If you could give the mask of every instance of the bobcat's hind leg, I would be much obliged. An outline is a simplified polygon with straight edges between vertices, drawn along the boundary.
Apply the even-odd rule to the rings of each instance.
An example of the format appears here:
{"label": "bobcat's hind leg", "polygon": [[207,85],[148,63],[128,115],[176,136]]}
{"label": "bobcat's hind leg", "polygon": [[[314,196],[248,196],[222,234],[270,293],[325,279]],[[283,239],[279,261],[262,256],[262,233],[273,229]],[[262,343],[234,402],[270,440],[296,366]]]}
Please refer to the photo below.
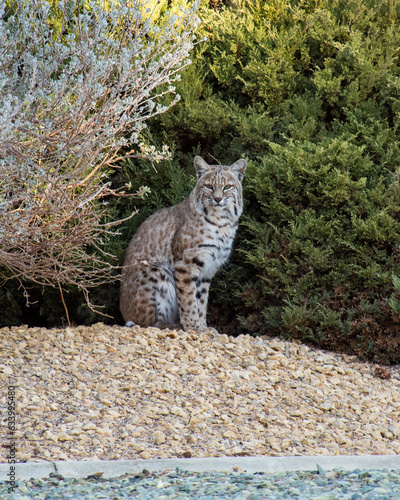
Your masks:
{"label": "bobcat's hind leg", "polygon": [[120,307],[126,326],[132,326],[136,324],[142,327],[155,326],[161,328],[168,326],[179,325],[179,309],[176,292],[175,280],[172,272],[166,263],[149,263],[143,260],[132,266],[128,266],[122,282],[121,289]]}
{"label": "bobcat's hind leg", "polygon": [[154,325],[156,318],[156,310],[154,298],[154,283],[151,282],[151,271],[147,261],[142,261],[127,267],[121,284],[120,305],[120,309],[125,322],[126,326],[131,326],[138,325],[142,327],[146,327]]}

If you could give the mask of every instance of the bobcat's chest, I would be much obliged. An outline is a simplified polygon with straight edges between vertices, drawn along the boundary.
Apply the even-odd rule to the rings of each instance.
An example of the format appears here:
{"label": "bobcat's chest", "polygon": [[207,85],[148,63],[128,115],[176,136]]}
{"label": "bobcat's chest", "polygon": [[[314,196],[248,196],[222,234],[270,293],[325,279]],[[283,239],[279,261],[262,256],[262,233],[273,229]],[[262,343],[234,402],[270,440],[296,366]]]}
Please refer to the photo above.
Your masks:
{"label": "bobcat's chest", "polygon": [[203,241],[197,245],[197,250],[199,257],[204,264],[201,274],[206,278],[209,277],[211,278],[228,259],[231,252],[234,238],[236,231],[236,224],[206,224],[203,226],[204,234]]}

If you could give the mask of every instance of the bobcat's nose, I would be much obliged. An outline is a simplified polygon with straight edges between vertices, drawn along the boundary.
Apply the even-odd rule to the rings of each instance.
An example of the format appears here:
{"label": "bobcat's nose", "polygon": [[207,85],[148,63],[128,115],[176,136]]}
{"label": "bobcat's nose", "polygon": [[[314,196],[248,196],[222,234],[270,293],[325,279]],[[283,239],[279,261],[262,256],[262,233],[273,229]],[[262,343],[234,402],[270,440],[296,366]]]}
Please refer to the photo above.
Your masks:
{"label": "bobcat's nose", "polygon": [[214,197],[215,202],[218,204],[221,202],[222,198],[220,197]]}

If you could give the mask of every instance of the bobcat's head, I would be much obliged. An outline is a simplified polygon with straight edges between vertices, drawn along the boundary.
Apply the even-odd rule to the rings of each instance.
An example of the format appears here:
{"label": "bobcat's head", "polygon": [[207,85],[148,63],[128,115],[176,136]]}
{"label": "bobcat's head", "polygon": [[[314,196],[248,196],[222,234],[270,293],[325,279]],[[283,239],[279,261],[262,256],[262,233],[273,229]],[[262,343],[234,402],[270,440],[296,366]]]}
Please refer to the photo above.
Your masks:
{"label": "bobcat's head", "polygon": [[208,165],[200,156],[196,156],[194,160],[194,165],[196,170],[197,182],[194,191],[197,209],[206,215],[211,212],[215,216],[223,218],[225,213],[225,217],[238,219],[242,211],[242,181],[247,165],[245,159],[240,159],[231,166],[215,165]]}

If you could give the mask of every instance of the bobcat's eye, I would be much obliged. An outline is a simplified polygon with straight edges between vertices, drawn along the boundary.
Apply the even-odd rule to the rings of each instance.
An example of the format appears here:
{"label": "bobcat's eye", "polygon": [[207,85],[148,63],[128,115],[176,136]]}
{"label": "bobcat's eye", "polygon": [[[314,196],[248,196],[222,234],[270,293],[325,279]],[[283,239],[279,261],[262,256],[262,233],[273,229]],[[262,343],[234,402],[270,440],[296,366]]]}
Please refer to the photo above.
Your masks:
{"label": "bobcat's eye", "polygon": [[209,184],[206,184],[205,187],[207,189],[213,191],[214,189],[213,185]]}
{"label": "bobcat's eye", "polygon": [[228,184],[229,185],[225,185],[224,187],[224,191],[231,189],[233,186]]}

